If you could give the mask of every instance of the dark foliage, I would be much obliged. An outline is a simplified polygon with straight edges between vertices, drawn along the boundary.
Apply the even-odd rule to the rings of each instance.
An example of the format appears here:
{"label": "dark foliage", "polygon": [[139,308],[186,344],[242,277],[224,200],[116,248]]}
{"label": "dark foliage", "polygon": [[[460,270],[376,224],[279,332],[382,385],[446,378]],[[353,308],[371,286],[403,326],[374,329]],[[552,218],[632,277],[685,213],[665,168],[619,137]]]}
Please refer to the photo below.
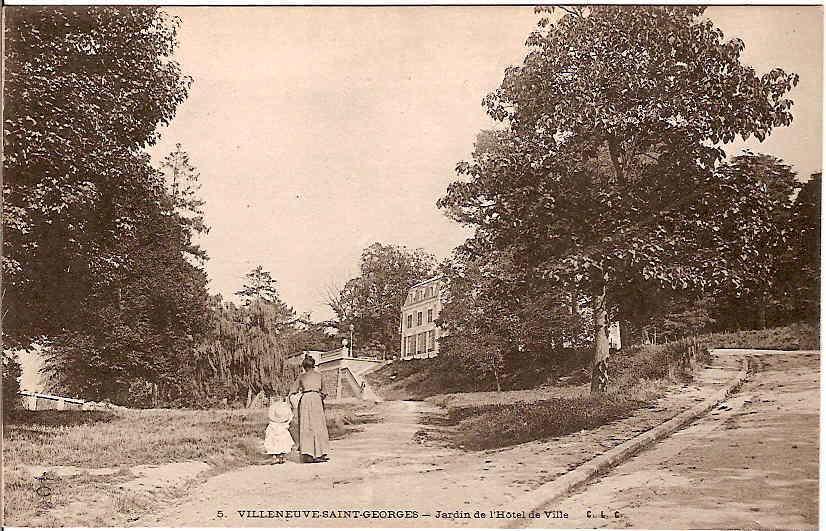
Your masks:
{"label": "dark foliage", "polygon": [[21,375],[21,367],[16,355],[9,353],[4,353],[2,357],[2,404],[3,418],[10,418],[20,406],[19,391],[19,379]]}
{"label": "dark foliage", "polygon": [[170,123],[191,82],[170,59],[177,44],[178,21],[156,7],[15,7],[6,11],[6,60],[4,193],[4,347],[41,345],[47,353],[46,368],[57,391],[65,395],[125,403],[133,381],[151,382],[164,397],[179,394],[198,338],[207,326],[206,276],[201,263],[207,256],[192,241],[194,234],[208,230],[199,216],[200,202],[193,195],[197,175],[180,147],[163,164],[172,179],[153,167],[143,149],[158,140],[157,126]]}

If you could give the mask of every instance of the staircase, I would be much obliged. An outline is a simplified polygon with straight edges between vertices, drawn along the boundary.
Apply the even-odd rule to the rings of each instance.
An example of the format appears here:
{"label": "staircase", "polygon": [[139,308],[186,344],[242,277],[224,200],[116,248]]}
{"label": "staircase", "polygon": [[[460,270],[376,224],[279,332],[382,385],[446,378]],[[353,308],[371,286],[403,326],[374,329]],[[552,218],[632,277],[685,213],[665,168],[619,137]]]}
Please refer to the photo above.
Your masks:
{"label": "staircase", "polygon": [[350,368],[344,367],[322,372],[322,376],[325,388],[330,390],[328,392],[330,399],[350,399],[354,398],[368,401],[379,402],[383,401],[367,382],[364,376],[383,366],[384,363],[373,365],[361,371],[354,372]]}

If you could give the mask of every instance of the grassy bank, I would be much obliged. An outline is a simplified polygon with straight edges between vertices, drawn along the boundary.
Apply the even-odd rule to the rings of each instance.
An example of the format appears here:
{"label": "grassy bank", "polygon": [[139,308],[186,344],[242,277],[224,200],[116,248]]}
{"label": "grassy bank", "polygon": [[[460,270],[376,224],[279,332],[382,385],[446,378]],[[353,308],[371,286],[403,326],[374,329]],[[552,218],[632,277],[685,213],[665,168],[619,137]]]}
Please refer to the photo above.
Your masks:
{"label": "grassy bank", "polygon": [[430,396],[429,401],[448,407],[450,421],[457,426],[452,442],[467,449],[474,450],[504,447],[534,440],[556,437],[603,425],[626,417],[664,395],[675,384],[692,380],[691,367],[686,365],[685,353],[694,344],[697,356],[693,363],[699,366],[710,361],[706,350],[716,348],[742,348],[792,350],[817,349],[819,344],[819,328],[808,324],[798,324],[774,329],[712,334],[660,345],[644,345],[627,348],[613,356],[608,364],[612,379],[607,394],[591,397],[585,372],[580,369],[571,374],[564,386],[544,386],[538,389],[500,392],[453,393]]}
{"label": "grassy bank", "polygon": [[[267,422],[266,410],[128,410],[115,413],[95,411],[23,411],[4,425],[3,465],[5,488],[5,521],[7,525],[40,527],[121,525],[127,516],[145,511],[157,498],[174,497],[178,492],[162,491],[152,498],[122,491],[117,485],[135,477],[129,469],[137,465],[158,465],[187,461],[200,461],[211,465],[211,469],[197,481],[231,468],[268,462],[262,444]],[[97,477],[87,473],[56,481],[67,488],[55,488],[48,497],[39,496],[35,490],[38,485],[25,465],[51,466],[74,466],[89,470],[105,468],[118,469],[112,474]],[[342,437],[366,420],[372,406],[364,403],[328,404],[326,410],[328,428],[332,439]],[[63,522],[59,516],[65,507],[85,501],[104,511]]]}
{"label": "grassy bank", "polygon": [[[452,368],[440,358],[393,362],[366,376],[372,387],[386,400],[428,400],[443,406],[468,405],[479,403],[499,403],[511,401],[510,396],[530,402],[555,398],[565,393],[571,394],[570,388],[585,385],[589,382],[589,365],[592,355],[591,349],[581,350],[564,349],[557,352],[546,353],[537,363],[508,367],[509,374],[503,377],[504,393],[497,392],[493,376],[481,378],[467,371]],[[788,326],[763,330],[754,330],[708,334],[697,338],[702,348],[744,348],[794,350],[819,349],[819,326],[809,323],[799,323]],[[614,358],[618,360],[631,359],[642,353],[651,358],[645,365],[657,364],[657,354],[665,345],[627,347]]]}
{"label": "grassy bank", "polygon": [[[414,400],[435,399],[439,397],[477,394],[497,395],[494,377],[479,377],[471,372],[450,366],[443,358],[431,359],[400,360],[385,366],[365,376],[374,390],[386,400]],[[547,353],[542,361],[530,365],[517,363],[515,367],[510,367],[502,379],[503,388],[512,391],[523,391],[529,394],[538,388],[547,387],[559,388],[579,385],[588,380],[587,367],[591,354],[590,350],[563,349],[557,352]]]}
{"label": "grassy bank", "polygon": [[708,348],[745,348],[775,350],[818,350],[820,346],[820,329],[816,324],[808,323],[797,323],[788,326],[768,329],[718,333],[703,336],[699,339]]}
{"label": "grassy bank", "polygon": [[[454,400],[455,405],[449,406],[449,418],[458,425],[453,442],[467,449],[476,450],[505,447],[535,440],[557,437],[600,426],[624,418],[662,396],[673,383],[691,381],[691,371],[683,366],[682,355],[690,345],[689,341],[631,349],[612,358],[610,368],[613,378],[606,393],[592,397],[588,385],[569,386],[559,389],[543,389],[544,393],[557,395],[549,399],[524,400],[517,397],[523,392],[503,392],[499,403],[484,402],[487,396],[479,396],[479,402],[470,404]],[[708,362],[707,358],[701,355],[697,363]]]}
{"label": "grassy bank", "polygon": [[582,430],[596,427],[625,417],[646,403],[630,399],[620,394],[610,393],[599,397],[582,396],[573,398],[562,398],[529,403],[521,402],[499,405],[471,406],[450,409],[450,418],[460,426],[453,442],[469,450],[477,450],[504,447],[534,440],[557,437]]}

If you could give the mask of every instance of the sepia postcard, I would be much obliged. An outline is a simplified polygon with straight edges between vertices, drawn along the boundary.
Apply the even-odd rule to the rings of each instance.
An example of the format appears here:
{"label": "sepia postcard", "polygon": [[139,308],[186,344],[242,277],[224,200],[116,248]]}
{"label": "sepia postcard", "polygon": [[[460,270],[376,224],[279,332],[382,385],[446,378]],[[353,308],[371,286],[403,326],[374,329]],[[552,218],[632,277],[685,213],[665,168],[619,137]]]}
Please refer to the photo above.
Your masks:
{"label": "sepia postcard", "polygon": [[823,70],[823,10],[821,5],[262,5],[96,5],[8,5],[2,8],[2,412],[2,518],[9,528],[325,528],[814,529],[819,528],[820,278]]}

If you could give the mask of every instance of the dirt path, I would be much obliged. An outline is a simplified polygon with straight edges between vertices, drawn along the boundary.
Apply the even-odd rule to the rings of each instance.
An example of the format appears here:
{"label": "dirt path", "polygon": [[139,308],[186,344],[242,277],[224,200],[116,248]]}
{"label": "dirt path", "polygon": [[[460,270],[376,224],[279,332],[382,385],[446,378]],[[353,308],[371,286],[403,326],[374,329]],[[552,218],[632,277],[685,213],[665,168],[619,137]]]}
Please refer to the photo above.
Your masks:
{"label": "dirt path", "polygon": [[[300,464],[292,462],[282,465],[251,466],[214,477],[184,499],[159,514],[142,518],[132,524],[144,527],[360,527],[375,525],[386,527],[485,527],[507,524],[511,517],[479,519],[472,517],[474,513],[505,509],[519,511],[531,508],[507,506],[510,502],[588,460],[691,407],[728,381],[739,368],[738,360],[726,357],[701,372],[697,385],[674,386],[668,396],[632,417],[591,430],[549,440],[531,442],[500,450],[469,452],[447,447],[432,436],[436,431],[453,429],[432,425],[445,411],[426,402],[390,401],[376,405],[382,422],[366,425],[363,431],[333,442],[331,461],[323,464]],[[359,514],[338,512],[347,511],[396,511],[400,513]],[[334,513],[293,513],[286,515],[283,511],[314,511]],[[553,522],[543,519],[546,526]]]}
{"label": "dirt path", "polygon": [[[585,527],[683,529],[818,528],[819,353],[754,353],[752,357],[757,370],[739,392],[727,402],[727,407],[718,409],[689,427],[649,449],[567,499],[558,503],[555,508],[571,513],[571,519],[558,522],[560,527],[571,528]],[[549,521],[537,522],[537,527],[549,527]]]}

